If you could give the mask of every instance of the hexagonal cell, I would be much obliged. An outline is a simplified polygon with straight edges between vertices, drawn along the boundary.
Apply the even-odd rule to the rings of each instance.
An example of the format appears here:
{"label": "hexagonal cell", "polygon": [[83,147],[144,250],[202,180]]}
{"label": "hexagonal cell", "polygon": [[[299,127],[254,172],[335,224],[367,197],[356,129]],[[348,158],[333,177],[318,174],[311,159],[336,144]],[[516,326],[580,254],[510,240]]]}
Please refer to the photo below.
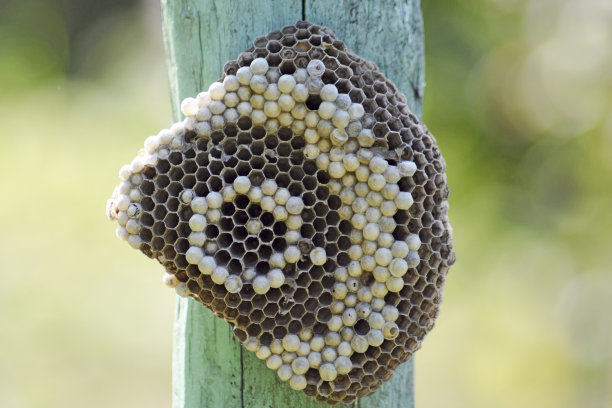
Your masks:
{"label": "hexagonal cell", "polygon": [[[351,355],[352,370],[325,382],[318,369],[308,369],[305,393],[327,403],[349,402],[377,390],[399,364],[409,359],[437,318],[446,273],[455,260],[448,221],[448,191],[443,160],[432,136],[406,106],[406,100],[373,64],[352,53],[328,28],[301,22],[256,38],[252,47],[224,65],[223,96],[197,99],[197,112],[158,137],[167,141],[155,150],[156,157],[141,169],[132,171],[113,198],[111,216],[117,218],[130,239],[145,255],[159,260],[183,291],[231,323],[240,342],[256,339],[265,346],[308,328],[321,337],[338,330],[338,317],[379,290],[390,310],[369,312],[393,316],[400,333],[377,346],[367,345]],[[382,323],[359,316],[343,335],[368,336]],[[399,259],[393,266],[403,278],[382,286],[374,286],[397,256],[411,261],[407,269]],[[239,79],[246,66],[266,81],[263,89]],[[119,211],[119,194],[129,197],[130,209]],[[368,206],[354,213],[356,197],[364,197]],[[411,203],[393,198],[398,192],[395,182],[402,193],[410,193]],[[206,262],[199,264],[200,255],[214,260],[214,273]],[[318,72],[309,65],[314,58],[323,62]],[[288,197],[299,197],[299,205],[290,207]],[[257,57],[267,60],[268,69],[264,69]],[[385,205],[375,197],[385,195]],[[406,241],[409,251],[396,241]],[[273,179],[277,185],[264,184]]]}

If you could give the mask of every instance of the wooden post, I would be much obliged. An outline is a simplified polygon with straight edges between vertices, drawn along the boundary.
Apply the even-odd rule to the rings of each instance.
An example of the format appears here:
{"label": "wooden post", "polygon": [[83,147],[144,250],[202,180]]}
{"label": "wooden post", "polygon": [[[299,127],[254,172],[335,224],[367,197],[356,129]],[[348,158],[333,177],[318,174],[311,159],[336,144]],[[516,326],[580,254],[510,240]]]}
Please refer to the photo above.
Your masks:
{"label": "wooden post", "polygon": [[[383,72],[406,95],[411,110],[420,117],[424,82],[423,35],[420,0],[230,0],[226,1],[204,0],[162,0],[163,28],[169,72],[174,121],[180,119],[180,100],[195,95],[221,76],[225,61],[232,59],[249,46],[254,38],[302,19],[327,26],[357,54],[377,63]],[[177,298],[174,335],[173,408],[297,408],[326,407],[301,392],[293,390],[250,352],[244,350],[234,338],[229,325],[200,304],[190,299]],[[413,388],[413,361],[399,366],[393,378],[374,394],[357,401],[350,406],[365,408],[410,408],[414,407]]]}

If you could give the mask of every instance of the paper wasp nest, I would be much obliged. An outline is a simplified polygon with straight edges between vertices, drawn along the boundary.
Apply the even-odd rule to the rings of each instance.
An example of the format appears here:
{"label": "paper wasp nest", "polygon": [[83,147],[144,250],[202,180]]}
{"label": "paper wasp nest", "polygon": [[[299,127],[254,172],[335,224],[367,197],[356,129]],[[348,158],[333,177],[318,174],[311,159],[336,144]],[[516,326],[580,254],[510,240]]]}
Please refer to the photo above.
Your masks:
{"label": "paper wasp nest", "polygon": [[300,22],[256,39],[253,46],[225,65],[223,78],[193,98],[184,99],[181,109],[186,119],[148,138],[137,157],[119,171],[122,181],[107,204],[109,217],[118,221],[117,236],[166,267],[164,281],[181,295],[193,297],[232,325],[235,336],[292,387],[329,404],[352,401],[373,392],[392,376],[396,367],[409,359],[433,326],[439,310],[446,273],[454,258],[449,224],[445,164],[432,135],[407,108],[405,98],[374,64],[354,54],[327,28]]}

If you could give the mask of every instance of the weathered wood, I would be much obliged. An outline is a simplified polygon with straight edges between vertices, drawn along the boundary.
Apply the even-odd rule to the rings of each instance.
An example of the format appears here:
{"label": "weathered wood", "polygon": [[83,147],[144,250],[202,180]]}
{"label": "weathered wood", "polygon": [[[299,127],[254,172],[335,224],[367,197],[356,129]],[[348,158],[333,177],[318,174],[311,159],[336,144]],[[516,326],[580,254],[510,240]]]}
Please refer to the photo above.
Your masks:
{"label": "weathered wood", "polygon": [[[210,83],[220,77],[225,61],[235,58],[243,50],[247,48],[255,37],[302,19],[328,26],[356,53],[377,63],[381,69],[406,95],[413,112],[420,115],[424,82],[423,35],[419,0],[351,0],[347,1],[321,0],[267,0],[245,1],[183,0],[161,0],[164,37],[166,48],[174,119],[179,120],[180,100],[207,88]],[[326,407],[301,393],[292,390],[251,353],[243,349],[234,338],[228,324],[191,299],[177,298],[174,335],[173,408],[257,408],[272,407],[303,408]],[[413,393],[413,361],[400,366],[391,380],[375,393],[354,403],[355,407],[410,408],[414,406]]]}
{"label": "weathered wood", "polygon": [[320,0],[307,0],[305,14],[307,20],[317,24],[328,26],[350,49],[360,56],[376,63],[387,78],[389,78],[407,98],[410,109],[420,118],[422,111],[422,99],[424,84],[424,54],[423,25],[420,7],[420,0],[385,0],[381,1],[345,0],[340,1]]}

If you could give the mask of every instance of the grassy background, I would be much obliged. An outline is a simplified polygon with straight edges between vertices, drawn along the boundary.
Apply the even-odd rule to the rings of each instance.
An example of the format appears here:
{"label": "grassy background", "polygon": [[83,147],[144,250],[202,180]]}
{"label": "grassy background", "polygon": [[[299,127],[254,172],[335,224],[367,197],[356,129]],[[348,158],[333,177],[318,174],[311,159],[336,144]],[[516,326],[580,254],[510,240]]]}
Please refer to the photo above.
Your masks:
{"label": "grassy background", "polygon": [[[612,4],[607,0],[466,0],[424,2],[427,66],[424,120],[437,138],[447,161],[451,198],[451,214],[458,261],[449,274],[441,316],[416,358],[416,399],[418,407],[573,407],[612,408],[612,68]],[[146,136],[171,123],[168,90],[157,2],[27,0],[0,2],[0,168],[2,191],[0,203],[0,407],[90,407],[129,406],[168,407],[171,399],[171,337],[174,294],[162,286],[160,268],[114,237],[114,227],[104,216],[105,202],[117,182],[118,167],[130,160]]]}

